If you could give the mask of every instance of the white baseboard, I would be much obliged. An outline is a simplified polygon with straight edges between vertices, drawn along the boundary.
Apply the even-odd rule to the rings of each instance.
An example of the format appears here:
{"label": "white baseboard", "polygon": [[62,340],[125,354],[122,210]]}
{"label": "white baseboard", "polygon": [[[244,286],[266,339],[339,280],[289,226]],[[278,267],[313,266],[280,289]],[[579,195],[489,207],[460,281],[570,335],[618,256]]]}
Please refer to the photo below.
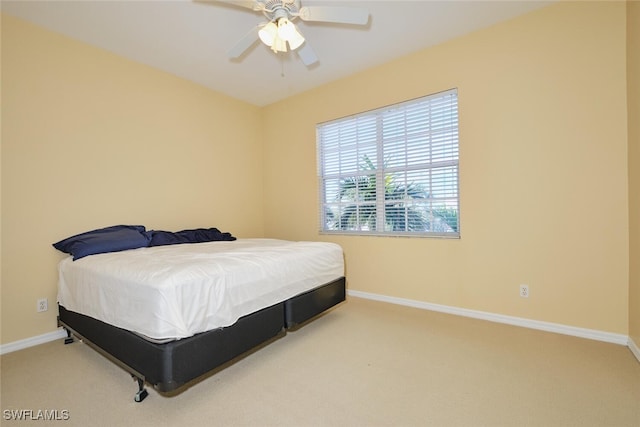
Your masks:
{"label": "white baseboard", "polygon": [[[401,298],[388,296],[353,290],[348,290],[347,294],[351,296],[417,308],[462,316],[518,326],[584,338],[612,343],[631,347],[631,341],[629,337],[625,335],[606,332],[529,319],[492,313],[436,304]],[[639,358],[640,351],[633,353]]]}
{"label": "white baseboard", "polygon": [[[628,346],[631,351],[640,363],[640,347],[631,338],[621,334],[617,334],[594,330],[516,317],[460,308],[389,296],[353,290],[347,290],[347,294],[350,296],[407,306],[422,309],[507,324],[590,339]],[[2,345],[0,345],[0,355],[20,350],[66,337],[66,333],[62,328],[52,332]]]}
{"label": "white baseboard", "polygon": [[24,349],[41,344],[56,340],[57,339],[64,338],[68,335],[66,333],[63,329],[58,329],[58,330],[37,336],[13,342],[2,345],[0,345],[0,355]]}
{"label": "white baseboard", "polygon": [[628,344],[628,346],[631,351],[639,362],[640,362],[640,348],[637,343],[635,343],[631,337],[629,337]]}

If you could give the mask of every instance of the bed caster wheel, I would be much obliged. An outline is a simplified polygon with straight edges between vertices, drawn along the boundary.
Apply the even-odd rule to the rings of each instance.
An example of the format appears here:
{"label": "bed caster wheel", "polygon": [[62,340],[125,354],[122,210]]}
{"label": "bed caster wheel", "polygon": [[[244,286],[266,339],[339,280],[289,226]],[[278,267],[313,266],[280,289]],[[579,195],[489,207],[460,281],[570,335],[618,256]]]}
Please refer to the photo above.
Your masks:
{"label": "bed caster wheel", "polygon": [[70,329],[64,328],[65,332],[66,332],[67,336],[64,340],[64,343],[65,345],[73,343],[75,341],[74,337],[73,337]]}
{"label": "bed caster wheel", "polygon": [[134,400],[136,402],[142,402],[148,395],[148,391],[145,389],[144,389],[140,391],[135,395]]}
{"label": "bed caster wheel", "polygon": [[141,402],[148,396],[148,392],[144,387],[144,379],[140,378],[133,374],[132,373],[132,377],[138,384],[138,391],[134,397],[134,401],[137,402]]}

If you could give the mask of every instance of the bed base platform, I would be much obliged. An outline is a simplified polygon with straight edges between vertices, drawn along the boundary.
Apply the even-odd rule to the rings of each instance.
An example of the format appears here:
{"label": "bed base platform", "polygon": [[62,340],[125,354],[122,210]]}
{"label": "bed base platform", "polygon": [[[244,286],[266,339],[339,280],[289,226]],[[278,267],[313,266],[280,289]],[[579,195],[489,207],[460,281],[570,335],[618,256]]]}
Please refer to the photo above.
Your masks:
{"label": "bed base platform", "polygon": [[346,299],[346,295],[345,278],[343,277],[334,281],[312,290],[298,295],[284,302],[285,310],[285,327],[290,330],[294,330],[303,323]]}
{"label": "bed base platform", "polygon": [[243,317],[231,326],[200,333],[188,338],[162,343],[152,342],[130,331],[115,327],[90,317],[69,310],[59,305],[58,325],[67,330],[66,344],[74,341],[72,335],[83,341],[131,374],[138,384],[138,390],[133,400],[140,403],[149,394],[144,387],[145,383],[152,385],[158,392],[165,393],[179,392],[186,384],[268,341],[285,335],[287,329],[295,329],[305,322],[345,300],[345,278],[343,277],[310,291]]}

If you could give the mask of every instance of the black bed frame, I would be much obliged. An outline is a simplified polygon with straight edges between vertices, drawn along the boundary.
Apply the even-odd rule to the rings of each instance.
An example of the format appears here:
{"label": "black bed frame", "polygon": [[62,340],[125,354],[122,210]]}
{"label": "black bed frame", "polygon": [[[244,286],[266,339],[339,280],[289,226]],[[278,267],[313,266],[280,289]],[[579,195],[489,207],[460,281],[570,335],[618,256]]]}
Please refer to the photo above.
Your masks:
{"label": "black bed frame", "polygon": [[149,341],[130,331],[112,326],[96,319],[59,307],[58,325],[63,327],[67,332],[66,344],[73,342],[75,336],[95,349],[130,373],[138,383],[138,391],[133,399],[139,403],[149,394],[144,386],[146,382],[162,393],[179,392],[181,387],[233,359],[275,337],[285,335],[287,330],[295,329],[308,320],[345,300],[345,278],[341,277],[331,282],[282,302],[242,317],[233,325],[197,334],[191,337],[160,344]]}

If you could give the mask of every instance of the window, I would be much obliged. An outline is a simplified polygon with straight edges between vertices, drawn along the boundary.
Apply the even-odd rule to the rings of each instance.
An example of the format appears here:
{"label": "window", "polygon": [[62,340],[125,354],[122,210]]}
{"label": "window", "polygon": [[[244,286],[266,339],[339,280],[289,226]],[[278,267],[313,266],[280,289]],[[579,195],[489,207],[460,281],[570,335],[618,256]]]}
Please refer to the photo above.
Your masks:
{"label": "window", "polygon": [[321,233],[412,236],[459,237],[458,146],[458,123],[457,90],[453,89],[417,99],[317,125],[318,167],[320,187]]}

